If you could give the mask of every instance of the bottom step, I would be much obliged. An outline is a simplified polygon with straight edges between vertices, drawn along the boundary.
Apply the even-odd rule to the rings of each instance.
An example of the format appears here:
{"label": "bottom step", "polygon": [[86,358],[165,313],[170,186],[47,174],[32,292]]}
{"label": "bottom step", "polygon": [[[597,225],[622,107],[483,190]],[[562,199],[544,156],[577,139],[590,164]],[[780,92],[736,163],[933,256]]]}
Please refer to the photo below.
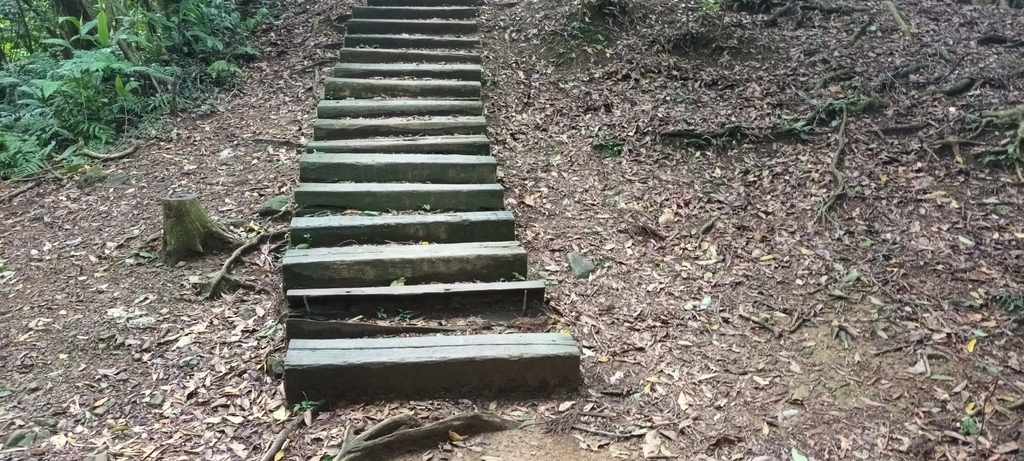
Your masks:
{"label": "bottom step", "polygon": [[375,401],[387,398],[420,399],[454,396],[469,398],[476,396],[497,396],[503,398],[576,391],[580,383],[580,352],[571,335],[559,333],[551,334],[533,334],[480,335],[369,339],[315,340],[290,340],[285,361],[284,387],[287,399],[291,403],[325,399],[334,402],[361,400]]}

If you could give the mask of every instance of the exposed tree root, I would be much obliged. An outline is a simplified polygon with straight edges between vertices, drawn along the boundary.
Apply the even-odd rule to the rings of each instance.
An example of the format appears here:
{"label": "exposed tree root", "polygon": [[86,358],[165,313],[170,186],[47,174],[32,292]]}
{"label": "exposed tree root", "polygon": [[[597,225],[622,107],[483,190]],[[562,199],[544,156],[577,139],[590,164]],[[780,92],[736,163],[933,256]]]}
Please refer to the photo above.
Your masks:
{"label": "exposed tree root", "polygon": [[228,285],[243,286],[242,282],[227,275],[232,265],[245,253],[249,251],[265,239],[272,239],[287,234],[288,230],[280,230],[272,232],[262,232],[246,242],[232,253],[222,266],[221,270],[217,272],[217,275],[208,283],[208,290],[204,292],[204,297],[208,299],[213,299],[220,295]]}
{"label": "exposed tree root", "polygon": [[807,11],[816,11],[825,14],[849,14],[855,12],[865,12],[871,10],[867,7],[844,4],[834,6],[825,4],[815,0],[794,0],[783,3],[771,1],[767,2],[755,2],[752,9],[756,11],[761,10],[766,10],[774,7],[775,9],[771,15],[764,21],[764,25],[768,27],[776,25],[779,19],[792,12],[797,18],[797,24],[802,23],[805,18]]}
{"label": "exposed tree root", "polygon": [[955,96],[966,92],[973,88],[979,81],[979,79],[972,77],[964,77],[951,84],[937,89],[941,93],[947,96]]}
{"label": "exposed tree root", "polygon": [[836,183],[833,192],[819,210],[819,214],[822,218],[835,207],[835,206],[847,193],[847,187],[845,177],[838,168],[845,150],[847,142],[845,134],[848,119],[846,109],[844,106],[842,117],[837,135],[838,146],[834,152],[829,165],[829,170]]}
{"label": "exposed tree root", "polygon": [[849,40],[849,44],[852,45],[856,43],[865,34],[872,23],[872,19],[870,17],[863,20],[858,26],[854,33]]}
{"label": "exposed tree root", "polygon": [[896,5],[891,1],[885,1],[883,4],[892,16],[904,37],[908,39],[913,38],[913,33],[908,25],[900,13]]}
{"label": "exposed tree root", "polygon": [[343,461],[360,461],[385,459],[396,454],[431,447],[440,442],[449,440],[456,434],[461,437],[467,435],[508,430],[518,427],[518,423],[485,413],[466,413],[449,418],[421,427],[420,421],[409,415],[397,416],[384,421],[369,429],[359,436],[350,440],[346,439],[340,452],[336,459]]}
{"label": "exposed tree root", "polygon": [[[290,436],[301,424],[305,419],[304,415],[298,415],[287,423],[278,434],[273,442],[261,458],[260,461],[274,461],[275,455],[283,449],[285,444]],[[321,400],[317,402],[313,402],[312,406],[308,411],[313,415],[323,403]]]}

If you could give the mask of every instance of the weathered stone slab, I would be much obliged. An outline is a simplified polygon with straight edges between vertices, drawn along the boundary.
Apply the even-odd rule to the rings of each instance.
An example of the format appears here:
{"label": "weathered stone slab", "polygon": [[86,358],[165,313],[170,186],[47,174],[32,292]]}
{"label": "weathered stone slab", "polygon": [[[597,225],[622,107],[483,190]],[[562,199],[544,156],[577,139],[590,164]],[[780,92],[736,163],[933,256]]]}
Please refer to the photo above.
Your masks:
{"label": "weathered stone slab", "polygon": [[387,138],[352,140],[312,141],[307,144],[307,152],[332,153],[411,153],[434,154],[489,155],[490,151],[489,139],[485,136],[469,135],[467,136],[446,136],[403,138]]}
{"label": "weathered stone slab", "polygon": [[483,0],[367,0],[367,6],[384,7],[440,7],[475,7],[483,4]]}
{"label": "weathered stone slab", "polygon": [[378,49],[368,48],[342,48],[339,52],[339,62],[362,63],[479,63],[483,60],[479,53],[466,52],[411,50]]}
{"label": "weathered stone slab", "polygon": [[354,6],[352,10],[353,18],[366,19],[474,19],[477,15],[477,9],[472,7],[384,7]]}
{"label": "weathered stone slab", "polygon": [[513,278],[515,273],[526,274],[527,257],[526,252],[516,241],[418,245],[360,246],[354,247],[295,249],[287,250],[282,261],[284,284],[285,290],[311,288],[337,288],[390,285],[394,281],[404,277],[407,284],[446,283],[478,281],[489,282]]}
{"label": "weathered stone slab", "polygon": [[290,229],[291,243],[307,243],[312,247],[331,247],[346,243],[365,244],[382,244],[393,242],[461,243],[491,241],[515,241],[515,223],[512,214],[506,211],[412,215],[300,217],[292,218]]}
{"label": "weathered stone slab", "polygon": [[477,64],[440,64],[418,63],[338,63],[333,70],[333,76],[337,78],[423,78],[474,81],[482,81],[482,67]]}
{"label": "weathered stone slab", "polygon": [[352,139],[372,137],[407,136],[473,135],[486,134],[486,122],[484,117],[478,116],[460,117],[440,116],[425,118],[383,118],[316,119],[313,125],[313,140],[329,140]]}
{"label": "weathered stone slab", "polygon": [[420,35],[399,35],[347,34],[344,40],[344,47],[349,48],[358,48],[363,47],[389,49],[444,49],[465,50],[479,47],[480,43],[478,38]]}
{"label": "weathered stone slab", "polygon": [[[459,35],[474,34],[479,30],[476,21],[443,20],[371,19],[351,19],[345,23],[348,34],[377,34],[381,35],[394,34],[450,35]],[[450,48],[446,46],[441,48]]]}
{"label": "weathered stone slab", "polygon": [[397,211],[416,210],[445,211],[490,211],[504,209],[503,188],[498,184],[427,184],[405,183],[300,183],[294,191],[295,203],[302,206],[325,207],[371,211]]}
{"label": "weathered stone slab", "polygon": [[483,106],[480,101],[460,100],[399,99],[351,99],[347,100],[322,100],[317,107],[317,118],[375,117],[473,115],[483,115]]}
{"label": "weathered stone slab", "polygon": [[390,80],[368,79],[326,78],[324,84],[324,99],[370,99],[380,97],[415,98],[466,99],[479,99],[481,92],[481,82],[445,80]]}
{"label": "weathered stone slab", "polygon": [[307,154],[300,156],[300,181],[307,183],[359,182],[370,183],[399,182],[449,184],[486,184],[496,182],[497,161],[491,156],[467,155],[412,154]]}
{"label": "weathered stone slab", "polygon": [[369,399],[375,401],[385,398],[420,399],[454,396],[465,398],[472,396],[526,396],[556,392],[572,393],[578,388],[580,381],[580,352],[575,342],[569,334],[529,334],[441,336],[402,338],[320,340],[290,340],[285,362],[285,394],[290,402],[324,399],[334,402]]}
{"label": "weathered stone slab", "polygon": [[[463,306],[469,305],[474,311],[478,308],[504,304],[512,314],[519,315],[534,311],[537,305],[544,302],[545,286],[544,281],[512,281],[510,282],[461,283],[348,288],[306,289],[288,290],[286,296],[291,308],[314,315],[333,317],[371,314],[382,306],[406,307],[426,306],[449,314],[466,310]],[[528,312],[521,310],[525,305]]]}

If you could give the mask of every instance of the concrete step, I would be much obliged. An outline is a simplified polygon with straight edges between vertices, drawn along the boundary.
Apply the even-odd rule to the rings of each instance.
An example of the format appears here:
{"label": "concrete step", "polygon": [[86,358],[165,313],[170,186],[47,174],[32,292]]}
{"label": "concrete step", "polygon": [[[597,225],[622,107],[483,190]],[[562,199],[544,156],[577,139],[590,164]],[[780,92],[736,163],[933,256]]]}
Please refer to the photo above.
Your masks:
{"label": "concrete step", "polygon": [[473,34],[478,31],[478,24],[474,21],[443,20],[369,19],[351,19],[345,23],[347,34],[378,34],[382,35],[405,34],[413,34],[443,36],[448,36]]}
{"label": "concrete step", "polygon": [[307,144],[307,152],[332,153],[390,153],[435,154],[482,155],[489,155],[490,151],[489,139],[485,136],[473,135],[465,136],[447,136],[400,138],[383,138],[354,140],[312,141]]}
{"label": "concrete step", "polygon": [[504,206],[503,188],[498,184],[430,184],[408,183],[300,183],[294,191],[294,200],[296,204],[308,207],[324,207],[372,211],[486,211],[503,210]]}
{"label": "concrete step", "polygon": [[487,184],[496,182],[497,163],[494,157],[477,155],[407,154],[391,154],[305,153],[299,159],[300,172],[299,177],[300,182],[309,183],[359,182],[368,183],[408,182],[417,183],[454,184]]}
{"label": "concrete step", "polygon": [[373,7],[475,7],[483,4],[483,0],[367,0],[367,5]]}
{"label": "concrete step", "polygon": [[388,49],[446,49],[463,50],[477,48],[480,44],[479,39],[475,38],[447,36],[417,35],[355,34],[347,34],[344,40],[344,47],[349,48],[358,48],[362,47]]}
{"label": "concrete step", "polygon": [[515,241],[515,224],[512,213],[505,211],[412,215],[300,217],[293,218],[289,231],[293,244],[305,243],[313,247],[331,247],[347,243],[362,244],[382,244],[392,242],[460,243],[492,241]]}
{"label": "concrete step", "polygon": [[339,52],[339,62],[358,63],[476,63],[483,61],[480,54],[469,52],[461,52],[414,50],[403,50],[360,48],[342,48]]}
{"label": "concrete step", "polygon": [[333,140],[375,137],[400,136],[478,135],[486,133],[486,122],[483,116],[456,117],[442,116],[443,117],[403,118],[381,118],[317,119],[313,125],[313,140]]}
{"label": "concrete step", "polygon": [[353,18],[364,19],[472,19],[477,17],[477,9],[472,7],[384,7],[354,6],[352,10]]}
{"label": "concrete step", "polygon": [[418,245],[381,245],[287,250],[282,260],[284,290],[320,288],[344,288],[374,286],[387,286],[404,277],[406,284],[453,283],[477,281],[491,282],[514,278],[514,274],[525,274],[527,269],[527,253],[517,241]]}
{"label": "concrete step", "polygon": [[482,69],[480,65],[474,64],[434,64],[412,63],[391,63],[385,64],[363,63],[340,63],[334,67],[333,76],[339,78],[424,78],[474,81],[482,81]]}
{"label": "concrete step", "polygon": [[389,98],[430,98],[453,99],[479,99],[481,94],[481,86],[480,82],[445,80],[386,80],[370,79],[326,78],[324,85],[324,98],[335,100],[352,98],[357,99],[371,99],[380,97]]}
{"label": "concrete step", "polygon": [[358,339],[290,339],[285,360],[284,388],[287,400],[292,403],[324,399],[334,403],[359,400],[379,401],[386,398],[411,399],[493,397],[525,397],[555,393],[570,394],[576,391],[581,381],[579,349],[571,335],[560,333],[536,333],[532,334],[477,335]]}
{"label": "concrete step", "polygon": [[317,107],[317,117],[322,119],[333,118],[362,117],[434,116],[462,115],[467,116],[483,114],[483,106],[480,101],[464,100],[395,99],[351,99],[349,100],[322,100]]}

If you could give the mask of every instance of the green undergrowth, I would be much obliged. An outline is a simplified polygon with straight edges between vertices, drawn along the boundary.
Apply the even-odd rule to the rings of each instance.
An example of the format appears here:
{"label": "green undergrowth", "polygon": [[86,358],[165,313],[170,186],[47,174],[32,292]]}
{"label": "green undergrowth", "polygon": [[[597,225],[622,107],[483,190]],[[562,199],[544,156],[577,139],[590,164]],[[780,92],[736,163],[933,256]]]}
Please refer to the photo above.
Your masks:
{"label": "green undergrowth", "polygon": [[[232,0],[185,0],[165,3],[166,9],[156,12],[125,4],[119,11],[97,6],[86,23],[71,17],[32,17],[39,30],[29,30],[16,40],[0,44],[22,53],[6,53],[7,58],[0,61],[0,179],[21,179],[51,172],[61,175],[75,172],[90,159],[123,137],[151,132],[162,116],[178,110],[196,107],[221,88],[236,86],[242,74],[241,66],[257,54],[251,43],[252,32],[269,13],[265,6],[242,8]],[[58,31],[73,30],[74,36]]]}

